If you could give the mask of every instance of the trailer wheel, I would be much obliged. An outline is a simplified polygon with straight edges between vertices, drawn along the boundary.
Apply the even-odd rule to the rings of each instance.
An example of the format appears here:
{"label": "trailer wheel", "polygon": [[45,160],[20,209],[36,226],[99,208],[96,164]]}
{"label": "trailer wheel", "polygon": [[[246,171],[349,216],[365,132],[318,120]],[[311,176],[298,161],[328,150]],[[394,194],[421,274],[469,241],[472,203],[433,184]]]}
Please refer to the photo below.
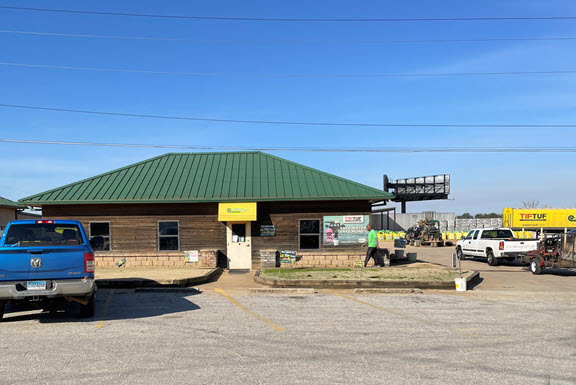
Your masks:
{"label": "trailer wheel", "polygon": [[538,258],[533,258],[530,262],[530,268],[531,272],[535,275],[537,275],[541,274],[542,270],[542,266],[540,264],[540,259]]}
{"label": "trailer wheel", "polygon": [[0,301],[0,320],[2,320],[4,313],[5,307],[5,303],[4,301]]}
{"label": "trailer wheel", "polygon": [[465,258],[465,256],[462,251],[461,247],[458,247],[456,250],[456,255],[459,260],[464,260]]}
{"label": "trailer wheel", "polygon": [[488,250],[486,254],[487,254],[487,262],[489,266],[494,266],[498,265],[498,259],[496,258],[495,257],[492,251],[493,250]]}

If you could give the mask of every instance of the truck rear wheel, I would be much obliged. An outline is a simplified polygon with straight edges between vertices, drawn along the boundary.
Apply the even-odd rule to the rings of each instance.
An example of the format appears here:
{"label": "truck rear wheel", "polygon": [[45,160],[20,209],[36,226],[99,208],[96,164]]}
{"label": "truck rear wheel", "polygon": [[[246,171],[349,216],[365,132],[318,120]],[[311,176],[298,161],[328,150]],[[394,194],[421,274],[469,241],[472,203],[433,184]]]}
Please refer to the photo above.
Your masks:
{"label": "truck rear wheel", "polygon": [[488,250],[486,254],[487,256],[487,262],[489,266],[494,266],[498,265],[498,259],[496,258],[495,257],[492,251],[493,250]]}
{"label": "truck rear wheel", "polygon": [[88,300],[88,303],[85,305],[80,304],[80,317],[85,318],[90,318],[94,316],[95,314],[95,293],[93,293]]}
{"label": "truck rear wheel", "polygon": [[542,267],[540,263],[540,259],[538,258],[533,258],[530,262],[530,268],[531,272],[535,275],[537,275],[541,274],[542,270]]}

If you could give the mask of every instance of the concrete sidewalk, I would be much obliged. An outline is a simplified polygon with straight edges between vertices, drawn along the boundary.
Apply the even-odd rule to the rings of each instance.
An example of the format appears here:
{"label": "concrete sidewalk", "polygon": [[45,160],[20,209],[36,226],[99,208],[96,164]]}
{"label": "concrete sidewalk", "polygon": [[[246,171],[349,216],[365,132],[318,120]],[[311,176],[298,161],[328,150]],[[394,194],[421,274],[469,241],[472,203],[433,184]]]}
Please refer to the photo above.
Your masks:
{"label": "concrete sidewalk", "polygon": [[218,268],[214,269],[180,268],[130,268],[118,267],[116,268],[100,268],[96,269],[95,276],[98,287],[104,288],[127,287],[141,287],[164,286],[186,286],[202,284],[217,278],[222,270]]}

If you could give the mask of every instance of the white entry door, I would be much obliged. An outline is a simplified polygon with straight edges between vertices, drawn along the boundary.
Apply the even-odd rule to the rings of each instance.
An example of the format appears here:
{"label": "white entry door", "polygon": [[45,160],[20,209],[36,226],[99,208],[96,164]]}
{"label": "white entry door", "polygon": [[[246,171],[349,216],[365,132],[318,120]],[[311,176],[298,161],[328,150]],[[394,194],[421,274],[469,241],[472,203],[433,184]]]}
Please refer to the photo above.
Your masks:
{"label": "white entry door", "polygon": [[231,269],[250,269],[252,260],[251,249],[251,222],[227,222],[227,246],[228,268]]}

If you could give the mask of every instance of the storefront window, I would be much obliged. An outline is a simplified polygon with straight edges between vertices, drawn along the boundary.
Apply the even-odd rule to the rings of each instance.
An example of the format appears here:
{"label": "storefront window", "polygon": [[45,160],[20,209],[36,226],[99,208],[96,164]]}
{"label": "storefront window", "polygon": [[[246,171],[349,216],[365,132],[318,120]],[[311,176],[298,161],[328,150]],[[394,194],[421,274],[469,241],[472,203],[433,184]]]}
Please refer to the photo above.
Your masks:
{"label": "storefront window", "polygon": [[320,229],[320,219],[300,219],[299,224],[299,249],[320,249],[320,236],[321,238]]}
{"label": "storefront window", "polygon": [[92,247],[95,251],[110,251],[111,247],[110,246],[110,222],[90,222],[89,225],[90,240]]}
{"label": "storefront window", "polygon": [[164,251],[179,250],[179,225],[178,221],[158,221],[158,237],[159,251]]}

